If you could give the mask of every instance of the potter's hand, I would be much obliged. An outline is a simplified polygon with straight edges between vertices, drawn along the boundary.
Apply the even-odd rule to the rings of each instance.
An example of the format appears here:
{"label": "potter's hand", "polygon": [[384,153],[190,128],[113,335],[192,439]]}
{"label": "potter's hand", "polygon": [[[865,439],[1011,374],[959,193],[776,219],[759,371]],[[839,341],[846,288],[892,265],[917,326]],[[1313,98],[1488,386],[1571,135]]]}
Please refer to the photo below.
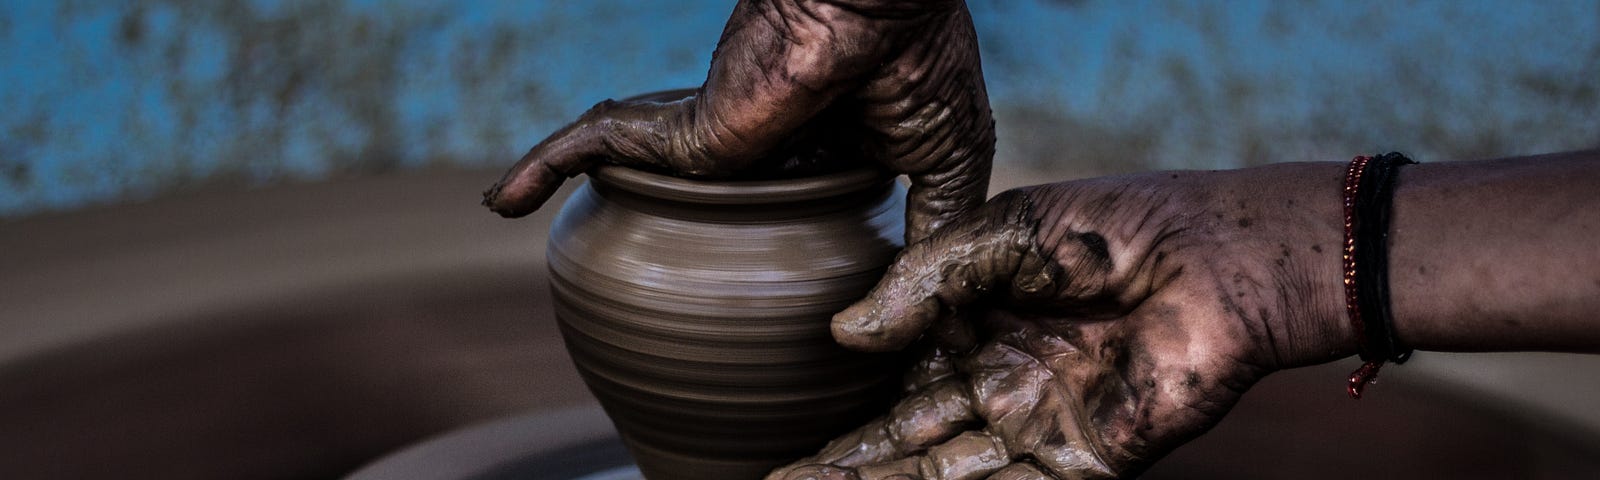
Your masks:
{"label": "potter's hand", "polygon": [[708,78],[697,94],[675,102],[604,101],[536,146],[484,194],[484,204],[505,217],[519,217],[538,209],[565,180],[605,161],[699,176],[726,176],[746,169],[784,143],[804,136],[847,157],[865,156],[911,178],[906,239],[915,241],[984,201],[994,147],[993,124],[980,69],[976,37],[963,1],[906,2],[882,0],[742,0],[735,8],[713,58]]}
{"label": "potter's hand", "polygon": [[[772,473],[773,479],[833,479],[1104,478],[1136,475],[1152,462],[1216,424],[1246,389],[1272,370],[1327,361],[1350,353],[1355,346],[1341,320],[1339,280],[1338,165],[1307,174],[1274,167],[1215,173],[1163,173],[1049,185],[1008,192],[926,240],[907,249],[870,296],[833,318],[834,337],[848,346],[872,351],[899,349],[924,334],[955,340],[962,354],[927,359],[905,399],[887,415],[831,443],[818,454]],[[1318,212],[1304,208],[1308,200],[1327,205]],[[1316,184],[1328,193],[1306,197]]]}

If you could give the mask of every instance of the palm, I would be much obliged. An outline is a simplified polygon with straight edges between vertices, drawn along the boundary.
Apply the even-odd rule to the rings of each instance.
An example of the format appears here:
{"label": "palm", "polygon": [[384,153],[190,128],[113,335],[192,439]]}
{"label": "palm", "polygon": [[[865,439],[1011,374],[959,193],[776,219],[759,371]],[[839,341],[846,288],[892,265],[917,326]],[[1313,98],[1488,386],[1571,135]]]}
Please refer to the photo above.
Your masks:
{"label": "palm", "polygon": [[1097,321],[991,315],[996,337],[962,362],[984,431],[1001,440],[1010,458],[1033,462],[1060,477],[1109,477],[1136,473],[1153,460],[1213,426],[1259,376],[1259,371],[1243,363],[1216,359],[1241,358],[1247,346],[1236,340],[1248,337],[1227,331],[1226,325],[1194,326],[1192,321],[1203,315],[1156,306],[1139,308],[1125,318]]}
{"label": "palm", "polygon": [[[989,339],[969,354],[950,357],[938,352],[915,372],[907,400],[888,415],[827,446],[822,452],[774,475],[778,478],[807,478],[840,466],[839,478],[881,478],[897,474],[921,478],[982,478],[1004,472],[1002,478],[1109,478],[1134,474],[1159,457],[1216,424],[1261,371],[1242,362],[1217,362],[1217,358],[1239,358],[1248,346],[1223,328],[1210,335],[1192,335],[1207,330],[1177,323],[1197,318],[1159,307],[1138,309],[1124,318],[1091,321],[1023,315],[993,310],[982,323]],[[1173,332],[1192,332],[1182,341],[1174,341]]]}

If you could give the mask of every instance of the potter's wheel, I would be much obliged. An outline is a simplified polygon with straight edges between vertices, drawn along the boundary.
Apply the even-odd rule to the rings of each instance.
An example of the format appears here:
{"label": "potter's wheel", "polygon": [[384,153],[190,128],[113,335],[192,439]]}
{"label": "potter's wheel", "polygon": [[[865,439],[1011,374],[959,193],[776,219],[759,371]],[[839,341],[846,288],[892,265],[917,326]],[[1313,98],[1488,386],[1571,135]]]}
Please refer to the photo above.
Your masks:
{"label": "potter's wheel", "polygon": [[608,470],[592,474],[582,477],[576,480],[642,480],[642,477],[636,467],[630,466],[618,467]]}
{"label": "potter's wheel", "polygon": [[[1358,467],[1388,477],[1463,478],[1574,478],[1569,474],[1600,469],[1600,456],[1592,437],[1562,425],[1508,415],[1505,411],[1466,402],[1470,394],[1399,379],[1384,383],[1384,394],[1354,403],[1335,389],[1320,388],[1342,371],[1341,365],[1328,365],[1272,374],[1252,391],[1222,425],[1153,466],[1142,478],[1344,478],[1344,473]],[[464,479],[633,480],[642,479],[600,407],[590,404],[504,418],[452,432],[414,445],[374,462],[347,478],[354,480],[407,479]],[[1347,452],[1370,446],[1369,456],[1381,460],[1365,464],[1331,452]]]}
{"label": "potter's wheel", "polygon": [[351,474],[348,480],[409,479],[463,479],[486,480],[538,479],[561,480],[643,480],[608,420],[598,406],[587,405],[505,418],[451,432],[403,449]]}

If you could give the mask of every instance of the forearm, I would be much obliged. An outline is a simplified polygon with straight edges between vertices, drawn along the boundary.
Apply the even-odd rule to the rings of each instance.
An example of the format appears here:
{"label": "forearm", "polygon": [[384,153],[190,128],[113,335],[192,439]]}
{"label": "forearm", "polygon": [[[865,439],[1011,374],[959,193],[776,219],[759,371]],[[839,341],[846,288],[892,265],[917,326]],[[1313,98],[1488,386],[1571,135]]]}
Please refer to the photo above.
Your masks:
{"label": "forearm", "polygon": [[1389,241],[1391,295],[1397,336],[1417,349],[1454,351],[1531,350],[1600,352],[1600,224],[1600,150],[1488,161],[1428,163],[1403,167],[1397,182]]}

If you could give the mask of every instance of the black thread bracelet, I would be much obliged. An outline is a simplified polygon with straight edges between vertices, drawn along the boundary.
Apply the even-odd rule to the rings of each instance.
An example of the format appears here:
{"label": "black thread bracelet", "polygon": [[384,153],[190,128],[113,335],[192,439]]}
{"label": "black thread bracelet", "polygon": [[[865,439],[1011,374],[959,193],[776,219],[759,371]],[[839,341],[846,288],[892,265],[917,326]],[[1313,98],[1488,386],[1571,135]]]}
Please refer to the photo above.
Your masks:
{"label": "black thread bracelet", "polygon": [[1395,337],[1393,325],[1388,274],[1388,238],[1395,181],[1400,166],[1417,163],[1399,153],[1393,152],[1375,157],[1356,157],[1347,172],[1345,193],[1346,213],[1345,277],[1347,308],[1361,344],[1360,358],[1366,363],[1351,375],[1347,393],[1358,400],[1365,385],[1374,382],[1378,371],[1385,362],[1404,363],[1414,350]]}

